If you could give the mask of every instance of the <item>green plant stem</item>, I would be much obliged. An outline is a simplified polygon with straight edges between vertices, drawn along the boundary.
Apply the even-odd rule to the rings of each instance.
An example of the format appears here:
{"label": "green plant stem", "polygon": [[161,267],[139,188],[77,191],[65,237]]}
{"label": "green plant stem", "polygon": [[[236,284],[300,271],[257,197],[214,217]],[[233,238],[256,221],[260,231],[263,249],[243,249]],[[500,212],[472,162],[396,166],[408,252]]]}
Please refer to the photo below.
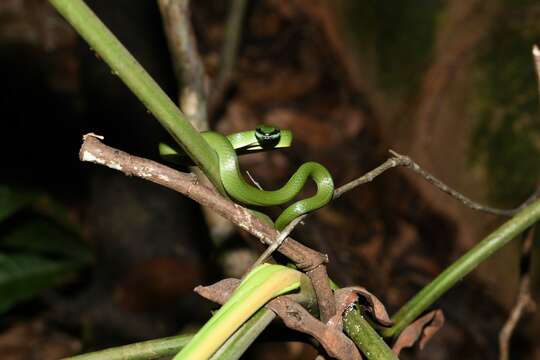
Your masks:
{"label": "green plant stem", "polygon": [[137,61],[82,0],[49,0],[52,5],[64,16],[91,47],[111,68],[113,74],[119,76],[122,80],[156,118],[182,148],[196,163],[219,191],[224,194],[220,179],[217,156],[202,137],[186,119],[184,115],[166,94]]}
{"label": "green plant stem", "polygon": [[393,316],[394,326],[383,331],[384,337],[390,337],[398,334],[454,285],[473,270],[488,257],[501,248],[518,235],[540,219],[540,200],[536,200],[535,202],[517,214],[511,219],[502,225],[451,265],[418,293]]}
{"label": "green plant stem", "polygon": [[[260,309],[233,334],[220,348],[211,358],[211,360],[234,360],[239,359],[242,355],[277,315],[264,307]],[[310,280],[306,276],[302,276],[300,282],[300,293],[288,295],[292,300],[301,304],[316,317],[318,314],[316,295]]]}
{"label": "green plant stem", "polygon": [[72,357],[66,358],[63,360],[143,360],[156,359],[168,356],[172,356],[185,346],[191,339],[194,335],[180,335],[182,336],[177,336],[141,342],[90,353],[80,355]]}
{"label": "green plant stem", "polygon": [[363,316],[360,310],[355,307],[345,313],[343,319],[344,330],[355,343],[365,356],[370,360],[395,360],[399,358],[397,356],[384,341],[381,337]]}
{"label": "green plant stem", "polygon": [[276,317],[275,313],[264,307],[260,309],[233,334],[220,348],[211,358],[211,360],[236,360],[240,358],[248,348],[271,322]]}

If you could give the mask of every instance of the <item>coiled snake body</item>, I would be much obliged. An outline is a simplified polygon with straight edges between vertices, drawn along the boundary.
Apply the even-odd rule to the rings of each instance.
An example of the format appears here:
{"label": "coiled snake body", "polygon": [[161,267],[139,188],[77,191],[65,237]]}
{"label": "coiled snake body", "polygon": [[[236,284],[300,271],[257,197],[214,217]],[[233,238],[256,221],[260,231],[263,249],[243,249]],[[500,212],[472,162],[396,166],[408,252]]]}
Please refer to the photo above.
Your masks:
{"label": "coiled snake body", "polygon": [[[289,130],[281,130],[275,127],[262,125],[253,130],[236,133],[228,136],[215,132],[210,131],[201,133],[205,139],[218,156],[220,177],[224,188],[230,197],[241,203],[252,206],[271,206],[284,204],[291,201],[302,189],[308,178],[312,178],[318,187],[314,196],[294,202],[284,210],[275,222],[275,228],[280,231],[296,218],[304,214],[323,207],[332,199],[334,188],[332,177],[326,168],[317,162],[307,162],[301,165],[290,178],[285,185],[276,190],[270,191],[260,189],[246,182],[241,173],[238,162],[238,154],[260,151],[265,151],[290,146],[292,135]],[[160,151],[162,155],[169,158],[174,155],[178,156],[177,152],[171,148],[161,144]]]}

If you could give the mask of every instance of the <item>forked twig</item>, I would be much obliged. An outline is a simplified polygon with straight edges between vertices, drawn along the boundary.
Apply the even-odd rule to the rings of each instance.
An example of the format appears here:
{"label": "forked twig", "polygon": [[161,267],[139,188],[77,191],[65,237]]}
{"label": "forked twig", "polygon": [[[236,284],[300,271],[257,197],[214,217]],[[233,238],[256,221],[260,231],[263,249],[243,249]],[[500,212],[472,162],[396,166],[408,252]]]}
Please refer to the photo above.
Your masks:
{"label": "forked twig", "polygon": [[500,215],[510,217],[514,215],[532,203],[540,195],[540,189],[535,192],[524,202],[516,208],[512,209],[500,209],[483,205],[470,199],[464,195],[450,187],[430,173],[422,168],[408,156],[402,155],[392,150],[388,150],[393,156],[377,167],[364,175],[336,189],[334,193],[334,200],[340,197],[345,193],[361,185],[372,181],[378,176],[390,169],[395,167],[402,166],[407,167],[423,177],[427,181],[442,191],[461,202],[466,206],[472,209],[496,215]]}
{"label": "forked twig", "polygon": [[283,243],[287,239],[289,235],[299,223],[301,223],[303,219],[308,215],[305,214],[296,218],[292,221],[281,231],[279,235],[276,239],[274,243],[267,247],[265,251],[261,254],[251,267],[250,270],[256,267],[261,264],[269,258]]}

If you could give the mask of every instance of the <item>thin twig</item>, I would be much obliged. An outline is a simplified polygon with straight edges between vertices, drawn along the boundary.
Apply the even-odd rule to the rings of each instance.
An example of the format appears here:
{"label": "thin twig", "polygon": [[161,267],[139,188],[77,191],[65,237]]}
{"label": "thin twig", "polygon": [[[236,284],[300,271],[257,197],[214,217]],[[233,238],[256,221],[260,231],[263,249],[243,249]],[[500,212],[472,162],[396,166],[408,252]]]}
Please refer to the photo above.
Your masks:
{"label": "thin twig", "polygon": [[501,331],[499,337],[499,347],[500,351],[499,360],[509,360],[509,352],[510,340],[514,330],[524,311],[534,303],[530,297],[529,288],[529,276],[527,275],[522,278],[518,299],[507,321]]}
{"label": "thin twig", "polygon": [[210,116],[215,112],[222,102],[233,76],[233,71],[236,63],[238,51],[242,33],[242,27],[247,6],[248,0],[232,0],[231,6],[226,26],[226,32],[221,54],[220,66],[218,75],[213,84],[208,107]]}
{"label": "thin twig", "polygon": [[250,173],[250,172],[246,170],[246,174],[249,179],[259,190],[263,190],[263,189],[259,182],[257,182],[254,178]]}
{"label": "thin twig", "polygon": [[517,208],[513,209],[500,209],[482,205],[472,200],[455,190],[451,188],[443,182],[422,168],[420,166],[407,156],[402,155],[392,150],[389,150],[392,155],[403,160],[403,165],[409,168],[423,177],[424,179],[444,192],[462,202],[466,206],[472,209],[488,213],[510,217],[514,215],[532,203],[537,197],[536,193],[534,194]]}
{"label": "thin twig", "polygon": [[405,164],[404,159],[397,157],[391,157],[382,164],[360,177],[356,179],[341,186],[334,191],[333,199],[336,199],[340,197],[345,193],[352,190],[357,187],[361,185],[372,181],[378,176],[390,169],[399,166],[404,166]]}
{"label": "thin twig", "polygon": [[535,67],[535,70],[537,78],[538,89],[539,95],[540,93],[540,50],[538,46],[536,45],[534,45],[532,51],[533,59]]}
{"label": "thin twig", "polygon": [[205,83],[206,77],[204,67],[197,48],[197,44],[192,26],[189,5],[189,0],[158,0],[159,7],[162,15],[165,32],[167,38],[172,60],[180,91],[179,100],[181,110],[185,113],[192,124],[197,130],[202,131],[208,130],[207,111],[207,97]]}
{"label": "thin twig", "polygon": [[522,277],[517,301],[512,310],[505,324],[501,330],[499,336],[499,348],[500,352],[499,356],[499,360],[509,360],[510,339],[517,324],[521,318],[525,310],[532,308],[534,303],[530,295],[529,289],[530,287],[530,279],[528,273]]}
{"label": "thin twig", "polygon": [[280,247],[294,229],[307,215],[305,214],[296,218],[292,221],[282,230],[274,243],[267,247],[267,248],[259,257],[253,264],[250,269],[250,270],[256,267],[261,264],[269,258],[273,253],[275,251]]}
{"label": "thin twig", "polygon": [[534,226],[526,233],[522,248],[521,263],[523,267],[520,282],[519,291],[517,296],[517,300],[507,320],[499,334],[499,348],[500,352],[499,356],[499,360],[508,360],[509,358],[510,340],[518,322],[526,311],[534,311],[536,305],[531,295],[530,288],[530,260],[531,250],[534,239]]}
{"label": "thin twig", "polygon": [[388,150],[393,156],[385,161],[385,162],[361,177],[350,182],[336,189],[334,193],[334,200],[340,197],[345,193],[361,185],[372,181],[378,176],[390,169],[399,166],[407,167],[423,177],[427,181],[442,191],[461,202],[466,206],[472,209],[488,213],[510,217],[514,215],[535,201],[540,193],[540,189],[534,193],[524,202],[519,207],[512,209],[501,209],[485,206],[470,199],[459,192],[451,188],[443,182],[427,171],[423,169],[409,157],[398,153],[392,150]]}

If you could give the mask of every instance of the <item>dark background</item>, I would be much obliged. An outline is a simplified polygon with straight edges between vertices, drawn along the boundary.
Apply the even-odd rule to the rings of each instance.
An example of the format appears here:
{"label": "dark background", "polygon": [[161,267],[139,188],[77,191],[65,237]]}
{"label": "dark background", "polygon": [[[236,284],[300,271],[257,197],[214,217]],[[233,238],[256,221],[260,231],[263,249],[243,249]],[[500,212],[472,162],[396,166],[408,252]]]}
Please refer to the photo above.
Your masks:
{"label": "dark background", "polygon": [[[257,0],[249,4],[235,76],[224,101],[210,119],[212,127],[226,133],[248,129],[265,122],[294,130],[294,149],[249,157],[242,163],[265,188],[282,184],[301,163],[311,160],[327,165],[337,186],[355,178],[386,160],[389,148],[408,155],[433,174],[477,201],[501,207],[515,207],[534,191],[540,172],[539,151],[538,90],[530,48],[540,38],[539,7],[535,1],[360,1]],[[45,0],[14,0],[0,2],[0,183],[10,187],[40,191],[67,208],[70,222],[80,228],[80,238],[93,252],[95,261],[60,287],[18,305],[0,316],[0,352],[14,359],[31,359],[37,346],[42,349],[41,358],[53,358],[191,330],[206,319],[211,305],[192,294],[193,286],[207,284],[245,267],[255,252],[236,232],[217,242],[195,203],[156,185],[77,160],[82,135],[90,131],[105,136],[105,144],[158,161],[157,142],[171,139],[155,120]],[[342,285],[363,285],[382,299],[392,313],[449,264],[505,219],[469,210],[406,169],[395,169],[310,216],[295,238],[330,256],[330,275]],[[498,358],[497,336],[514,302],[518,284],[520,243],[515,240],[442,298],[437,306],[443,309],[448,322],[423,351],[407,350],[404,359]],[[177,87],[157,5],[154,1],[91,1],[87,2],[173,99],[177,99]],[[192,11],[198,45],[211,81],[217,72],[229,2],[194,1]],[[537,315],[527,315],[514,334],[512,352],[516,359],[539,356]],[[250,355],[257,358],[274,358],[280,331],[276,327]],[[280,358],[314,358],[311,348],[293,342],[279,349]]]}

